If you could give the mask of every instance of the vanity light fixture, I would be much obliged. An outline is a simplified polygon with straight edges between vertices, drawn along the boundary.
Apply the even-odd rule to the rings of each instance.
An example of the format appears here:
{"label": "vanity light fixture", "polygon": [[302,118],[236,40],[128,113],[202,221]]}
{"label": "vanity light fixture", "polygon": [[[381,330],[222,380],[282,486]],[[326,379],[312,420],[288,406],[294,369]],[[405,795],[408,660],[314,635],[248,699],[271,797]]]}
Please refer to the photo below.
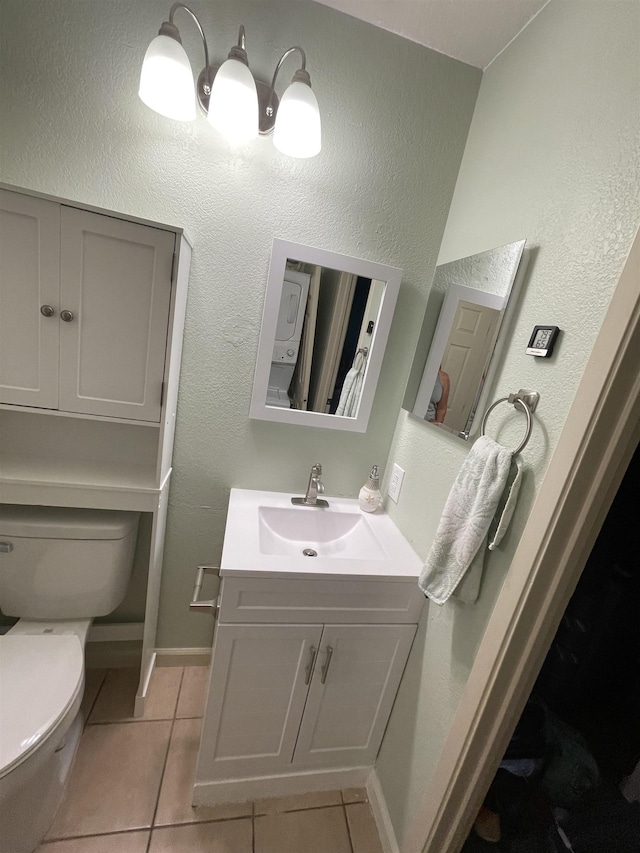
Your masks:
{"label": "vanity light fixture", "polygon": [[[287,49],[278,62],[270,85],[254,79],[248,65],[244,26],[240,27],[237,45],[231,48],[228,58],[221,66],[211,65],[204,31],[195,13],[183,3],[174,3],[171,7],[168,21],[163,22],[158,35],[153,39],[145,54],[140,79],[139,96],[145,104],[163,116],[180,121],[193,121],[196,117],[196,100],[211,125],[233,143],[243,143],[262,135],[273,135],[274,144],[283,154],[303,159],[314,156],[321,150],[321,123],[317,100],[312,90],[304,51],[298,46]],[[192,70],[173,19],[177,9],[183,9],[193,18],[203,42],[205,65],[199,76],[194,90]],[[275,83],[284,60],[297,50],[301,56],[301,65],[280,101],[275,91]]]}

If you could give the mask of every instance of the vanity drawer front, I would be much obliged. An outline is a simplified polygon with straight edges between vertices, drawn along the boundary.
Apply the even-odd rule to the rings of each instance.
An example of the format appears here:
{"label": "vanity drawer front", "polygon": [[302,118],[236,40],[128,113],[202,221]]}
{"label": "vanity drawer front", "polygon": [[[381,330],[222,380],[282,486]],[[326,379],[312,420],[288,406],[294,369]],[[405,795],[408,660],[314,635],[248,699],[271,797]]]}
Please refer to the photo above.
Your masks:
{"label": "vanity drawer front", "polygon": [[222,594],[219,616],[220,622],[295,623],[324,622],[333,623],[417,623],[425,599],[416,582],[382,581],[363,581],[238,578],[225,577],[222,582]]}

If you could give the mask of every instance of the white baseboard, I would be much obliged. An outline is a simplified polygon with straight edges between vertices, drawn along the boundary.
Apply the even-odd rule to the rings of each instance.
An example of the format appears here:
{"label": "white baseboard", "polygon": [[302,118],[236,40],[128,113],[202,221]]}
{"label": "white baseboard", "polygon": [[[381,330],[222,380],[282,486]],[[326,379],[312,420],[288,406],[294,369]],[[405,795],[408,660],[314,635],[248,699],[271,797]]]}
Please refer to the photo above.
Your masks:
{"label": "white baseboard", "polygon": [[312,792],[329,791],[345,788],[364,787],[371,772],[369,767],[321,771],[316,770],[293,774],[259,777],[236,780],[228,780],[197,782],[194,787],[193,800],[194,806],[208,806],[232,802],[242,802],[270,797],[280,797]]}
{"label": "white baseboard", "polygon": [[395,834],[380,782],[376,772],[372,769],[366,783],[366,788],[370,806],[374,817],[380,838],[384,853],[400,853],[400,849]]}
{"label": "white baseboard", "polygon": [[211,647],[196,647],[194,648],[162,648],[156,649],[156,665],[161,667],[178,666],[209,666],[211,658]]}

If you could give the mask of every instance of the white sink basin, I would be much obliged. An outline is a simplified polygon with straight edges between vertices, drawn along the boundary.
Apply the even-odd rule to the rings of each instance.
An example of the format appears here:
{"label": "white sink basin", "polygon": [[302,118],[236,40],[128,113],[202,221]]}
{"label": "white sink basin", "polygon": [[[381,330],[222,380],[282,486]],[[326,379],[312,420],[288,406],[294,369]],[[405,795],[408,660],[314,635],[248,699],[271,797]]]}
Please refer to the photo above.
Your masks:
{"label": "white sink basin", "polygon": [[363,578],[416,579],[422,568],[422,562],[387,514],[379,510],[374,513],[361,512],[357,500],[328,497],[329,507],[323,508],[291,505],[292,494],[238,489],[231,489],[221,565],[221,575],[291,577],[353,576]]}
{"label": "white sink basin", "polygon": [[324,557],[337,557],[361,560],[385,559],[387,555],[360,511],[331,511],[331,507],[325,508],[260,506],[258,511],[259,529],[259,546],[261,553],[291,556]]}

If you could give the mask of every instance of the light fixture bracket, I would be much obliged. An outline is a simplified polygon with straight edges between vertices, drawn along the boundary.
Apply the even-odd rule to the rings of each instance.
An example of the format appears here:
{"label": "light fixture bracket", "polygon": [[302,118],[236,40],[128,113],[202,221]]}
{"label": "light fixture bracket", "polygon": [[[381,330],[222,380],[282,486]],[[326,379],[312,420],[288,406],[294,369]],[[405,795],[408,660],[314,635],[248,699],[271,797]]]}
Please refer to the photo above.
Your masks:
{"label": "light fixture bracket", "polygon": [[[259,134],[265,136],[273,132],[279,100],[275,92],[272,93],[271,85],[254,78],[257,90],[259,110]],[[199,107],[205,116],[208,114],[211,86],[220,65],[210,65],[199,73],[197,84],[197,99]]]}
{"label": "light fixture bracket", "polygon": [[158,34],[172,38],[180,44],[183,44],[177,26],[171,21],[164,21],[161,26]]}

